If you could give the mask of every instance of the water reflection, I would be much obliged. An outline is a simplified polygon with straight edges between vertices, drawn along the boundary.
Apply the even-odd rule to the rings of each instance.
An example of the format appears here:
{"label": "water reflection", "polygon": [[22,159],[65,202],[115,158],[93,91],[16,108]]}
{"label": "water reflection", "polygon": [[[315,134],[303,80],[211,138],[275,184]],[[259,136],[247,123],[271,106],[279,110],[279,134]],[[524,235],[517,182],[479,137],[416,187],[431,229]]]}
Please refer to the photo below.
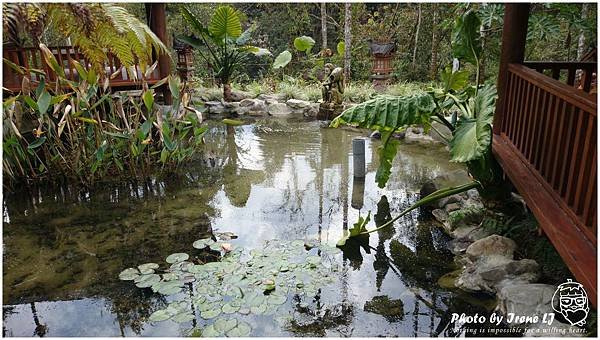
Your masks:
{"label": "water reflection", "polygon": [[[461,167],[438,160],[448,158],[442,147],[401,146],[395,161],[390,182],[385,189],[377,188],[374,179],[377,162],[376,144],[366,141],[367,175],[363,182],[352,178],[351,140],[360,133],[345,130],[320,128],[319,123],[269,119],[254,124],[228,128],[215,124],[208,134],[202,159],[172,175],[135,182],[103,183],[92,189],[80,189],[65,184],[33,188],[6,195],[4,202],[4,277],[3,335],[8,336],[123,336],[140,335],[167,336],[186,335],[190,328],[205,325],[200,317],[182,326],[171,321],[151,325],[147,316],[169,303],[165,298],[136,288],[128,282],[119,282],[116,277],[122,269],[146,262],[160,262],[172,252],[189,252],[193,241],[219,231],[230,231],[240,236],[232,243],[247,248],[260,247],[265,239],[305,239],[334,244],[346,228],[371,210],[375,226],[380,226],[416,199],[420,183],[443,174],[450,181],[462,181],[465,175]],[[440,334],[448,329],[447,313],[456,301],[455,295],[436,286],[437,278],[449,270],[449,254],[443,250],[444,239],[438,230],[414,212],[399,220],[394,227],[378,231],[343,254],[343,275],[331,290],[323,289],[314,300],[291,299],[285,310],[289,319],[280,324],[266,317],[253,319],[253,335],[274,336],[296,335],[379,336],[403,336]]]}

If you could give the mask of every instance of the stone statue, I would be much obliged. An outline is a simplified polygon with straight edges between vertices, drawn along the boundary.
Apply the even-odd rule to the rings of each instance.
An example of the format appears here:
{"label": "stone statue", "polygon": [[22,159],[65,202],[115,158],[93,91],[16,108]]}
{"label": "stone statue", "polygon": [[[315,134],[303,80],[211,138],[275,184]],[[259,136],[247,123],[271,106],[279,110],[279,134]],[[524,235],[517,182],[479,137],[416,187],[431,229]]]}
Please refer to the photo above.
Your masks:
{"label": "stone statue", "polygon": [[318,118],[320,119],[327,120],[331,119],[341,112],[343,108],[342,103],[343,103],[344,81],[343,68],[337,67],[330,63],[326,63],[325,66],[325,73],[327,76],[322,83],[322,104],[321,102]]}

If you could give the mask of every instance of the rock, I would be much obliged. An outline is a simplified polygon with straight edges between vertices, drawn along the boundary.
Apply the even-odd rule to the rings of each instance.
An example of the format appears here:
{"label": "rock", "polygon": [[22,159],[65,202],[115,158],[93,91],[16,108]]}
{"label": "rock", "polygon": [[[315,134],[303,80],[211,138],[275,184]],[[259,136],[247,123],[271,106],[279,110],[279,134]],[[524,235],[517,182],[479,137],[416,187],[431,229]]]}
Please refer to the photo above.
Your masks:
{"label": "rock", "polygon": [[550,325],[539,323],[535,324],[527,328],[527,329],[523,335],[525,337],[581,337],[585,336],[585,329],[580,328],[559,322],[556,320]]}
{"label": "rock", "polygon": [[513,254],[516,248],[516,244],[512,239],[497,235],[492,235],[479,240],[470,245],[466,251],[466,253],[470,259],[475,260],[481,257],[490,256],[501,256],[509,259],[513,259]]}
{"label": "rock", "polygon": [[381,139],[381,133],[378,131],[376,130],[372,132],[369,136],[370,138],[375,139]]}
{"label": "rock", "polygon": [[319,103],[311,103],[311,105],[309,109],[304,111],[303,113],[304,117],[311,118],[313,118],[317,116],[319,109]]}
{"label": "rock", "polygon": [[419,127],[410,127],[412,128],[407,128],[405,132],[404,140],[409,143],[416,143],[429,144],[440,143],[435,139],[427,134],[423,133],[423,129]]}
{"label": "rock", "polygon": [[226,110],[224,106],[221,102],[217,101],[208,101],[204,103],[204,104],[207,109],[208,114],[220,114],[226,112]]}
{"label": "rock", "polygon": [[457,238],[452,240],[447,243],[447,247],[450,251],[451,253],[455,255],[459,255],[464,253],[468,247],[468,246],[474,242],[467,238]]}
{"label": "rock", "polygon": [[432,181],[430,180],[422,184],[421,188],[419,192],[420,194],[420,198],[423,198],[428,195],[438,190],[437,185]]}
{"label": "rock", "polygon": [[517,260],[513,260],[504,256],[494,255],[481,258],[473,263],[467,265],[457,281],[457,287],[467,291],[477,291],[496,292],[503,288],[516,283],[528,283],[535,282],[539,277],[539,265],[533,260],[529,259]]}
{"label": "rock", "polygon": [[248,92],[243,91],[239,90],[232,90],[231,96],[232,102],[239,102],[245,99],[250,98],[253,96]]}
{"label": "rock", "polygon": [[456,211],[457,210],[461,209],[461,207],[459,203],[450,203],[445,206],[445,210],[448,212]]}
{"label": "rock", "polygon": [[292,111],[286,104],[277,102],[278,103],[273,103],[267,106],[267,110],[270,115],[275,116],[284,116],[289,115],[293,112]]}
{"label": "rock", "polygon": [[[555,291],[556,287],[544,284],[533,284],[516,284],[508,285],[499,290],[497,295],[498,299],[498,303],[497,310],[505,315],[512,313],[518,315],[524,315],[531,316],[538,315],[541,319],[544,313],[549,313],[553,312],[552,305],[552,298]],[[506,320],[509,325],[517,325],[520,323],[508,318]]]}
{"label": "rock", "polygon": [[288,101],[287,99],[286,105],[290,107],[290,109],[295,110],[303,110],[309,108],[311,105],[311,103],[307,101],[295,99],[289,99]]}
{"label": "rock", "polygon": [[447,221],[449,216],[447,212],[445,210],[439,209],[434,209],[431,213],[438,222],[443,223]]}
{"label": "rock", "polygon": [[479,191],[478,193],[477,189],[471,189],[467,191],[467,194],[470,199],[479,200],[480,198]]}
{"label": "rock", "polygon": [[461,226],[453,230],[450,235],[456,239],[461,239],[470,240],[471,243],[484,238],[491,234],[483,228],[477,225],[464,225],[466,226]]}
{"label": "rock", "polygon": [[268,114],[267,107],[264,100],[256,99],[245,99],[240,102],[237,112],[240,114],[243,114],[253,116],[265,116]]}

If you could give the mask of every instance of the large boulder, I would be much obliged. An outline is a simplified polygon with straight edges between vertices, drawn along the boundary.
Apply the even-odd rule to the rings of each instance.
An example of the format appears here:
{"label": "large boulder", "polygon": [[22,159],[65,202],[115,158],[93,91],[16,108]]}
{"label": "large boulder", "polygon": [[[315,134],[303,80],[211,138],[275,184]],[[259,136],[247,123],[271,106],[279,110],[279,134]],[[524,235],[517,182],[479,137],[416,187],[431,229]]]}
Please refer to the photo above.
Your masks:
{"label": "large boulder", "polygon": [[288,101],[287,99],[286,105],[290,107],[290,109],[295,110],[304,110],[310,107],[311,105],[311,103],[307,101],[296,99],[289,99]]}
{"label": "large boulder", "polygon": [[405,130],[404,140],[408,143],[432,144],[439,143],[439,142],[428,134],[424,133],[423,128],[419,127],[410,127]]}
{"label": "large boulder", "polygon": [[204,104],[207,109],[208,114],[221,114],[227,112],[225,107],[222,102],[218,101],[206,101]]}
{"label": "large boulder", "polygon": [[232,102],[239,102],[245,99],[250,98],[253,96],[248,92],[233,89],[231,93],[231,98]]}
{"label": "large boulder", "polygon": [[[511,284],[500,289],[497,295],[498,301],[497,310],[507,317],[510,314],[517,315],[532,316],[536,315],[541,319],[545,313],[552,313],[552,298],[555,291],[556,287],[544,284]],[[505,319],[510,326],[518,325],[521,323],[509,317]]]}
{"label": "large boulder", "polygon": [[237,111],[240,114],[254,116],[266,116],[268,112],[267,107],[264,100],[247,98],[242,100],[239,104]]}
{"label": "large boulder", "polygon": [[472,260],[476,260],[483,257],[494,256],[498,256],[505,257],[509,259],[513,259],[513,254],[516,248],[516,244],[512,239],[497,235],[491,235],[487,237],[479,240],[469,246],[466,251],[467,256]]}
{"label": "large boulder", "polygon": [[477,240],[467,247],[464,258],[465,267],[457,281],[457,287],[467,291],[475,291],[496,292],[505,287],[518,283],[532,283],[539,279],[540,273],[540,269],[537,262],[530,259],[514,260],[513,256],[516,246],[514,241],[505,237],[497,235],[490,235],[490,236]]}
{"label": "large boulder", "polygon": [[273,116],[286,116],[291,114],[292,112],[288,106],[284,103],[275,102],[277,103],[268,104],[267,109],[268,113]]}
{"label": "large boulder", "polygon": [[290,99],[285,102],[292,114],[302,115],[306,117],[313,117],[317,115],[319,108],[319,103],[312,103],[308,101],[301,100],[295,99]]}

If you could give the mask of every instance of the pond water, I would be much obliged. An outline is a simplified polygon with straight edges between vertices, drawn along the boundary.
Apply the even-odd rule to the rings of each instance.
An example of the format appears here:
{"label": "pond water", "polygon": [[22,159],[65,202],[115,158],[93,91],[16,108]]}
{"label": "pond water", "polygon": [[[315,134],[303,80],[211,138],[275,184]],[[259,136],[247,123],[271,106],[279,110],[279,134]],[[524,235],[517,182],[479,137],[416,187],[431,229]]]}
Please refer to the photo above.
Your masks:
{"label": "pond water", "polygon": [[[202,253],[191,246],[194,241],[219,232],[231,232],[239,236],[230,243],[240,250],[262,249],[266,240],[303,240],[308,242],[335,245],[345,229],[370,211],[374,217],[368,228],[380,225],[417,199],[420,185],[428,179],[441,178],[451,185],[466,181],[464,168],[449,162],[445,147],[401,144],[386,189],[379,189],[374,180],[377,163],[376,148],[379,142],[366,139],[367,174],[364,183],[353,179],[351,140],[366,133],[349,130],[323,128],[320,122],[273,118],[231,128],[214,122],[207,136],[203,159],[166,178],[135,182],[103,183],[90,190],[67,186],[45,186],[6,194],[4,199],[3,258],[3,336],[186,336],[196,327],[201,329],[211,323],[195,311],[193,320],[181,323],[172,321],[150,322],[149,316],[183,294],[195,294],[193,288],[173,296],[164,296],[136,287],[132,281],[119,281],[118,276],[123,269],[147,262],[165,263],[165,258],[174,252]],[[322,287],[314,297],[290,296],[274,315],[236,315],[251,326],[250,336],[454,336],[461,333],[457,326],[450,323],[451,313],[481,310],[467,297],[439,287],[436,279],[453,269],[452,257],[445,247],[447,238],[427,215],[415,210],[388,229],[373,233],[366,244],[351,247],[335,257],[341,268],[333,283]]]}

